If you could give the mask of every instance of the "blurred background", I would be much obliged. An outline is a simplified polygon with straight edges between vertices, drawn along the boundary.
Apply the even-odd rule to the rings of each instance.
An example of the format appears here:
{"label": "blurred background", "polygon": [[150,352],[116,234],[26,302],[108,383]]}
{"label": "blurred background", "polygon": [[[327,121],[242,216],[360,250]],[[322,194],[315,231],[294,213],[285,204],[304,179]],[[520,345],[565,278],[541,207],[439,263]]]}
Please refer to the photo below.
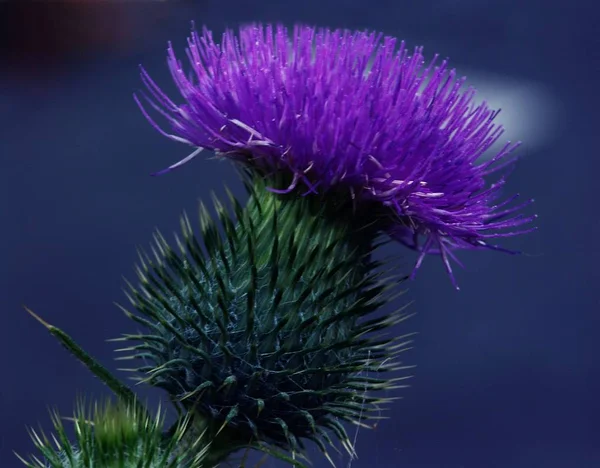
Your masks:
{"label": "blurred background", "polygon": [[[98,2],[83,1],[0,3],[0,305],[0,468],[20,467],[13,450],[26,455],[33,447],[24,428],[40,423],[47,429],[49,405],[68,415],[78,394],[105,395],[109,392],[61,348],[45,330],[21,309],[23,303],[68,333],[115,371],[113,345],[104,341],[134,328],[112,303],[124,301],[122,275],[132,279],[137,245],[147,246],[155,226],[167,234],[178,228],[178,216],[184,209],[194,214],[199,197],[206,199],[211,189],[222,195],[224,182],[239,196],[243,193],[232,166],[198,157],[184,169],[156,179],[148,175],[188,155],[188,148],[160,137],[142,117],[130,95],[140,87],[137,64],[142,63],[167,91],[174,91],[165,62],[167,40],[172,40],[182,56],[191,19],[217,33],[250,21],[315,24],[319,26],[377,30],[425,47],[425,54],[446,57],[493,106],[503,108],[501,118],[507,128],[506,139],[523,139],[520,162],[506,189],[536,199],[539,231],[504,243],[526,253],[517,257],[490,252],[460,255],[467,268],[456,273],[462,288],[458,293],[451,286],[438,259],[429,258],[401,301],[414,300],[415,316],[397,332],[419,331],[415,347],[405,359],[416,367],[412,384],[374,431],[360,430],[353,468],[600,468],[600,383],[598,343],[600,336],[600,213],[597,183],[600,165],[597,147],[600,14],[592,1],[526,0],[302,0],[227,0]],[[408,269],[414,257],[391,244],[380,255],[402,255]],[[155,402],[161,394],[140,388],[141,395]],[[315,468],[329,466],[325,460],[314,455]],[[338,466],[348,467],[348,460],[339,457]]]}

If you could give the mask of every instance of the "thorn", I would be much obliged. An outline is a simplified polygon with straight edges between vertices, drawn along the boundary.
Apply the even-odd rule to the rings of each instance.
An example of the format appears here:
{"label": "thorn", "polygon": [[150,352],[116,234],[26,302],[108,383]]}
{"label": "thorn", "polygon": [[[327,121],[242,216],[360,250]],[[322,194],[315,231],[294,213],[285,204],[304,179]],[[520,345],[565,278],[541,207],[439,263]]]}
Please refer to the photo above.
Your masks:
{"label": "thorn", "polygon": [[131,341],[131,339],[127,337],[119,337],[117,338],[112,338],[104,340],[107,342],[118,342]]}
{"label": "thorn", "polygon": [[334,462],[328,452],[324,451],[326,452],[323,452],[324,455],[331,465],[335,468],[336,466]]}
{"label": "thorn", "polygon": [[23,305],[23,308],[34,318],[46,328],[46,329],[51,330],[55,328],[55,327],[44,320],[30,309],[27,306]]}

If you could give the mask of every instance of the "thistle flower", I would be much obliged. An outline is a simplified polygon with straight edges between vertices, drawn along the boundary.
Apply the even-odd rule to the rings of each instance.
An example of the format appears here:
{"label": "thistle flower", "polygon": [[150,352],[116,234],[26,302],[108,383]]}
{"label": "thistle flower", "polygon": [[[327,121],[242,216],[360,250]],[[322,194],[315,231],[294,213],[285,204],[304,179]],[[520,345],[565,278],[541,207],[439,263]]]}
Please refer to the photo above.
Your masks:
{"label": "thistle flower", "polygon": [[17,456],[28,468],[88,468],[92,467],[115,468],[135,468],[143,466],[149,468],[207,468],[216,466],[205,461],[206,450],[210,443],[199,436],[188,447],[188,452],[182,451],[178,445],[179,441],[187,431],[190,419],[185,417],[174,427],[169,435],[163,432],[163,415],[159,409],[156,417],[152,418],[134,405],[127,405],[121,402],[115,404],[108,402],[87,407],[82,400],[77,406],[73,419],[75,434],[75,444],[69,441],[61,416],[56,412],[51,413],[55,434],[49,439],[43,432],[29,431],[37,449],[41,452],[42,458],[31,455],[29,461]]}
{"label": "thistle flower", "polygon": [[408,346],[408,337],[383,338],[375,334],[405,319],[401,311],[375,318],[368,317],[391,297],[385,292],[396,283],[382,278],[377,263],[370,260],[373,234],[355,228],[351,204],[342,202],[335,207],[335,217],[313,198],[273,194],[256,178],[246,184],[251,199],[245,209],[232,197],[236,218],[232,219],[222,204],[214,198],[223,234],[202,205],[200,211],[203,245],[194,235],[187,217],[182,218],[183,240],[177,240],[178,253],[157,233],[153,260],[142,254],[139,270],[140,287],[130,285],[129,298],[138,313],[124,312],[146,328],[146,332],[122,337],[139,344],[120,350],[132,354],[124,359],[143,358],[144,364],[132,369],[144,373],[142,381],[165,390],[184,411],[204,416],[213,445],[235,447],[266,444],[302,455],[305,439],[314,441],[327,457],[326,443],[333,444],[332,433],[352,455],[353,447],[340,420],[360,424],[379,415],[379,405],[389,400],[370,394],[379,390],[395,388],[395,379],[378,378],[379,374],[402,368],[395,357]]}
{"label": "thistle flower", "polygon": [[426,67],[420,46],[410,53],[403,41],[397,48],[395,39],[374,33],[295,27],[291,35],[284,26],[242,26],[238,37],[231,31],[225,32],[219,45],[206,28],[201,35],[192,30],[187,51],[192,73],[186,75],[170,44],[168,50],[168,65],[184,101],[179,105],[165,95],[142,68],[141,77],[153,97],[145,98],[165,119],[171,130],[164,130],[149,116],[136,95],[135,99],[150,122],[163,135],[197,148],[191,155],[162,172],[178,167],[206,149],[244,164],[263,174],[286,173],[291,177],[286,192],[313,193],[342,193],[358,202],[375,201],[385,208],[389,219],[381,227],[392,238],[420,252],[414,273],[427,253],[439,253],[452,278],[451,260],[454,249],[504,249],[490,243],[490,239],[512,236],[532,230],[521,227],[534,219],[519,213],[530,201],[515,205],[516,195],[500,202],[498,193],[505,183],[503,175],[489,185],[484,179],[513,163],[516,144],[508,143],[486,163],[477,160],[502,135],[503,129],[492,122],[498,112],[473,103],[474,89],[462,90],[465,78],[458,78],[445,60],[436,66],[437,55]]}

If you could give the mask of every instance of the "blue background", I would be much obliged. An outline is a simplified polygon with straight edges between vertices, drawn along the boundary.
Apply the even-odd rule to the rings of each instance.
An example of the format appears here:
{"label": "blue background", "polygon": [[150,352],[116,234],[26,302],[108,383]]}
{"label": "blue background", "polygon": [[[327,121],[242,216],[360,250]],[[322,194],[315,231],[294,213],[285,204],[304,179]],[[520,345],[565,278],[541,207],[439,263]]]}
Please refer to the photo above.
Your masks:
{"label": "blue background", "polygon": [[[178,228],[178,216],[184,209],[194,214],[199,196],[206,200],[211,189],[222,195],[224,183],[243,194],[232,166],[198,157],[184,169],[157,179],[148,175],[186,155],[188,148],[160,137],[145,121],[130,96],[140,86],[137,65],[142,62],[158,82],[173,90],[165,63],[166,41],[171,39],[181,52],[192,19],[220,33],[224,28],[255,20],[377,30],[426,46],[425,53],[449,56],[453,65],[542,83],[556,101],[559,119],[549,144],[521,150],[523,157],[506,190],[536,198],[539,231],[505,243],[528,254],[517,257],[488,252],[462,254],[467,269],[457,272],[462,291],[453,290],[438,259],[429,259],[401,301],[414,300],[415,316],[397,332],[419,331],[415,349],[405,358],[417,366],[412,383],[376,430],[359,432],[354,467],[459,468],[600,468],[598,341],[600,298],[600,213],[597,183],[600,166],[598,151],[598,37],[596,9],[591,2],[436,0],[413,1],[391,0],[218,1],[157,3],[130,2],[85,6],[85,2],[1,5],[0,132],[0,468],[20,466],[11,450],[24,454],[33,448],[24,428],[29,425],[48,427],[47,406],[54,406],[68,415],[78,394],[108,395],[108,391],[74,360],[20,306],[24,304],[69,333],[112,369],[116,369],[112,344],[103,341],[134,328],[111,302],[124,302],[122,275],[133,279],[136,245],[147,246],[155,226],[167,234]],[[407,254],[401,259],[408,269],[414,257],[399,246],[387,246],[382,255]],[[161,393],[140,388],[140,393],[155,402]],[[315,456],[316,468],[328,466],[327,462]]]}

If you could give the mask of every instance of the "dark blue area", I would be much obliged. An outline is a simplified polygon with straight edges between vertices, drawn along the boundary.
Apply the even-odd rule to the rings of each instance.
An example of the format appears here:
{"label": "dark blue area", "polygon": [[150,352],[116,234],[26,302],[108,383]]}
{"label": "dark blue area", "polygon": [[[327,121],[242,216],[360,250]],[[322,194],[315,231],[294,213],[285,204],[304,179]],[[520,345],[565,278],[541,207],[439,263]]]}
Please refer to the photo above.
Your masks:
{"label": "dark blue area", "polygon": [[[58,2],[36,17],[34,3],[24,10],[2,5],[0,108],[0,359],[0,468],[20,466],[11,450],[26,454],[33,448],[24,427],[40,423],[48,428],[47,406],[55,406],[68,415],[78,394],[108,395],[108,391],[64,351],[45,330],[21,309],[22,303],[65,330],[113,370],[121,366],[114,361],[113,345],[103,340],[136,329],[111,302],[124,302],[122,274],[132,279],[137,245],[147,246],[155,226],[168,235],[177,228],[180,212],[196,213],[198,197],[207,200],[211,189],[222,195],[224,182],[241,196],[242,188],[231,165],[199,157],[179,171],[155,179],[148,175],[186,156],[189,148],[164,139],[149,127],[130,96],[140,85],[136,66],[142,61],[158,82],[172,88],[164,59],[167,39],[182,47],[192,19],[220,33],[224,27],[250,21],[301,22],[325,26],[374,29],[426,46],[425,55],[450,56],[452,64],[543,83],[559,104],[561,113],[552,144],[535,151],[526,151],[506,190],[536,198],[539,232],[505,243],[528,254],[518,257],[486,252],[462,254],[467,270],[457,272],[462,291],[454,292],[438,259],[430,258],[400,303],[414,298],[416,315],[399,332],[419,331],[415,349],[405,358],[418,366],[411,386],[374,431],[360,430],[357,447],[360,458],[351,467],[462,468],[592,468],[600,466],[598,342],[600,325],[599,261],[600,213],[597,180],[600,169],[597,147],[597,31],[593,29],[596,6],[582,2],[502,1],[307,0],[302,2],[222,0],[193,2],[127,3],[82,19]],[[385,246],[384,255],[404,254],[400,246]],[[141,393],[155,402],[162,394],[140,389]],[[93,30],[100,38],[85,42],[85,32]],[[315,455],[315,468],[327,467],[329,463]],[[49,17],[55,29],[37,25]],[[409,269],[413,255],[401,260]],[[115,28],[115,38],[102,38]]]}

